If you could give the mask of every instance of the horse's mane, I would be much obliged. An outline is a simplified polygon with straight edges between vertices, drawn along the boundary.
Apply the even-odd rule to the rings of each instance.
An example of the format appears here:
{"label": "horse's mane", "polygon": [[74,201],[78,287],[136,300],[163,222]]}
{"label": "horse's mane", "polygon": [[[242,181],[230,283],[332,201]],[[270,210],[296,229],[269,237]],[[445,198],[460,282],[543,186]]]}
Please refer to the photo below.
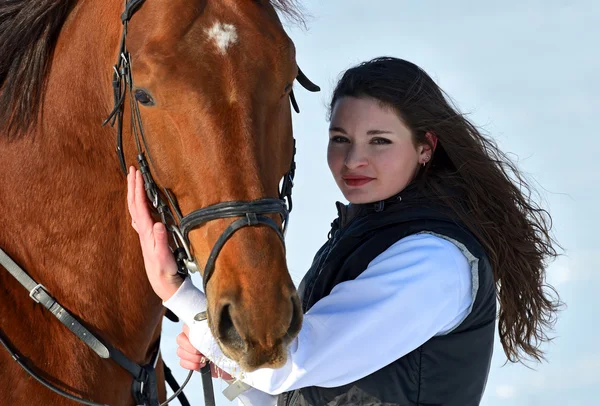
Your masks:
{"label": "horse's mane", "polygon": [[294,21],[298,22],[303,23],[303,14],[296,0],[269,0],[269,2],[276,10],[285,15]]}
{"label": "horse's mane", "polygon": [[50,60],[59,32],[76,0],[1,0],[0,5],[0,130],[10,136],[25,132],[36,120]]}
{"label": "horse's mane", "polygon": [[[9,138],[24,134],[37,120],[50,60],[61,28],[77,0],[0,0],[0,132],[5,133]],[[295,0],[269,0],[273,7],[293,20],[302,21],[302,16]]]}

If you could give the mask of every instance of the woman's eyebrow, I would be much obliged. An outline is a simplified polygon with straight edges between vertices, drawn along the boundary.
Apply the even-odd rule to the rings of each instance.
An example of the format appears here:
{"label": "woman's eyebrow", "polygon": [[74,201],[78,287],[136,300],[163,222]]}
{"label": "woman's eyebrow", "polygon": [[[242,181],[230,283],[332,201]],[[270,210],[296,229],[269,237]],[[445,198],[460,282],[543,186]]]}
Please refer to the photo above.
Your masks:
{"label": "woman's eyebrow", "polygon": [[390,134],[394,133],[392,131],[384,130],[380,130],[374,129],[376,130],[371,130],[367,131],[367,135],[377,135],[386,134]]}
{"label": "woman's eyebrow", "polygon": [[341,127],[333,126],[329,128],[329,132],[338,132],[343,134],[347,134],[345,130]]}
{"label": "woman's eyebrow", "polygon": [[[371,130],[367,131],[367,135],[376,135],[387,134],[391,134],[394,132],[386,130],[372,129],[374,130]],[[336,132],[340,133],[348,135],[347,134],[347,132],[341,127],[335,126],[333,126],[329,128],[329,132]]]}

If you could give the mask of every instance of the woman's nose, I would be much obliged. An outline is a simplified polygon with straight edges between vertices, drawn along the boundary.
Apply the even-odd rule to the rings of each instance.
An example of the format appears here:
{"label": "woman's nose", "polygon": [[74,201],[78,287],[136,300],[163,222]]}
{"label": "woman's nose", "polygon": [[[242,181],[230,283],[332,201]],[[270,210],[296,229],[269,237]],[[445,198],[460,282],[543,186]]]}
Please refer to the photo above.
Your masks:
{"label": "woman's nose", "polygon": [[349,169],[354,169],[362,167],[368,165],[368,160],[367,155],[363,149],[357,146],[353,146],[349,148],[349,149],[344,162],[345,166]]}

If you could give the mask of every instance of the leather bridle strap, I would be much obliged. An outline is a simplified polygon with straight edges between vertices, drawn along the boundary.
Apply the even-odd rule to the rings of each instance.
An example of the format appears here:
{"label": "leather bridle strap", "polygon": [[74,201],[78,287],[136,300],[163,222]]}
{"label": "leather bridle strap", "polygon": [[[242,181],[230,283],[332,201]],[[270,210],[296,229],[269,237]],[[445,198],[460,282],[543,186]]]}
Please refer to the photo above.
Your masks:
{"label": "leather bridle strap", "polygon": [[278,199],[268,198],[264,198],[251,201],[235,201],[218,203],[202,209],[198,209],[183,217],[180,223],[180,227],[183,234],[187,239],[189,233],[192,229],[212,220],[234,217],[238,217],[245,216],[250,213],[259,214],[280,214],[283,220],[287,220],[287,209],[284,202]]}
{"label": "leather bridle strap", "polygon": [[[28,291],[31,299],[45,307],[64,325],[99,356],[104,359],[111,359],[131,374],[134,379],[132,391],[137,404],[153,406],[159,405],[156,381],[156,373],[154,369],[160,351],[158,342],[150,364],[142,366],[128,359],[122,352],[108,344],[103,343],[59,303],[47,290],[44,286],[38,283],[27,274],[5,251],[0,248],[0,264]],[[57,388],[40,377],[25,365],[17,354],[11,349],[1,336],[0,342],[25,371],[42,384],[60,395],[83,404],[96,406],[100,404],[85,400],[71,395]]]}
{"label": "leather bridle strap", "polygon": [[49,294],[44,286],[35,281],[21,268],[0,248],[0,264],[28,291],[32,300],[42,305],[47,309],[64,325],[93,350],[100,357],[106,359],[110,357],[110,352],[106,345],[102,343]]}
{"label": "leather bridle strap", "polygon": [[206,287],[214,271],[216,258],[226,242],[235,232],[245,227],[261,225],[266,225],[276,231],[281,241],[284,248],[285,248],[284,237],[280,231],[278,226],[271,218],[261,215],[253,213],[246,213],[246,218],[241,218],[233,222],[224,230],[215,244],[207,261],[204,271],[203,278],[204,288],[206,292]]}
{"label": "leather bridle strap", "polygon": [[264,198],[248,202],[244,201],[238,201],[226,202],[215,204],[208,207],[196,210],[181,219],[180,226],[182,234],[186,241],[189,239],[188,235],[191,230],[213,220],[235,217],[242,217],[231,223],[222,233],[214,245],[212,249],[204,269],[203,276],[203,281],[205,289],[214,271],[216,259],[223,246],[234,233],[242,228],[262,225],[270,227],[276,232],[285,248],[283,232],[278,224],[270,218],[264,215],[269,214],[279,214],[284,224],[287,222],[288,211],[284,202],[280,199]]}
{"label": "leather bridle strap", "polygon": [[125,2],[125,9],[123,13],[121,15],[121,20],[123,24],[124,24],[130,20],[133,15],[145,0],[130,0]]}

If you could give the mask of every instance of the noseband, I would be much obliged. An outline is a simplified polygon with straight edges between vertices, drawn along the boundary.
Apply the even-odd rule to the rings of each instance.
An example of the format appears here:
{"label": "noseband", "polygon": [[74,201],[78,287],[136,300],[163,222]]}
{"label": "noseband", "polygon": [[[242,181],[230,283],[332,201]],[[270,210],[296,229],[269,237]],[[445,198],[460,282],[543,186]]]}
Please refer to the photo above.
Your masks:
{"label": "noseband", "polygon": [[[173,250],[179,266],[179,271],[184,274],[200,271],[190,250],[189,232],[213,220],[240,217],[229,225],[220,236],[213,247],[205,265],[202,275],[205,291],[210,278],[213,274],[217,257],[226,242],[237,231],[245,227],[266,226],[275,231],[285,247],[284,238],[289,216],[292,209],[292,189],[296,166],[295,159],[296,150],[294,141],[294,149],[290,168],[284,176],[279,198],[264,198],[248,201],[227,201],[197,209],[186,215],[182,216],[174,194],[165,187],[160,191],[152,176],[148,162],[153,163],[145,137],[138,103],[133,94],[134,85],[131,67],[131,57],[126,47],[127,25],[133,14],[145,0],[133,0],[128,2],[121,18],[124,27],[118,60],[114,68],[113,80],[114,108],[103,124],[117,124],[117,153],[122,171],[127,175],[127,169],[122,144],[122,135],[125,94],[129,92],[130,107],[132,112],[131,125],[137,147],[137,158],[142,175],[147,196],[159,214],[162,221],[170,232],[176,246]],[[313,83],[298,69],[297,81],[306,89],[313,92],[320,91],[319,87]],[[267,215],[278,214],[282,223],[281,227]],[[293,108],[300,112],[294,95],[291,91],[290,97]]]}

